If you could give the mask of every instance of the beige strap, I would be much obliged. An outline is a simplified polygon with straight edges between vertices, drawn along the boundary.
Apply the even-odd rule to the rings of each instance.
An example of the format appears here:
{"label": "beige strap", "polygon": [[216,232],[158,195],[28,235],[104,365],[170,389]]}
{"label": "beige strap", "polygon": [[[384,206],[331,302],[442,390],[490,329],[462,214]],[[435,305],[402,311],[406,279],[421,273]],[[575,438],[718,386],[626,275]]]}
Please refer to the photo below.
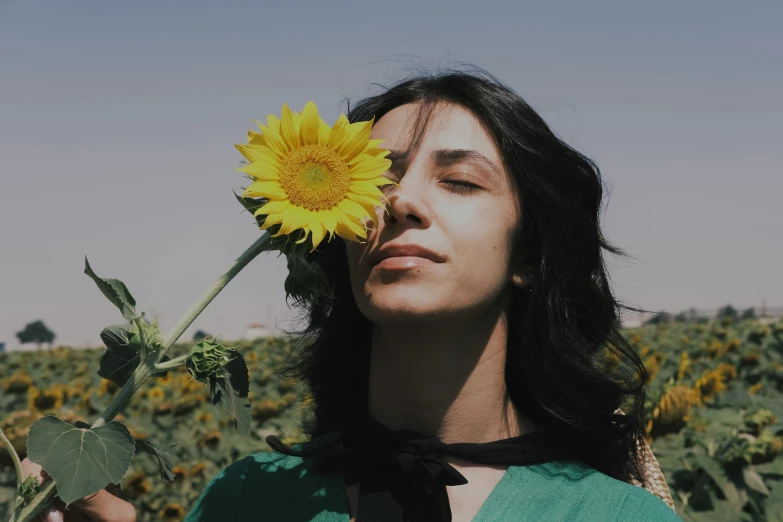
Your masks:
{"label": "beige strap", "polygon": [[[645,479],[645,483],[643,484],[632,478],[631,483],[636,486],[644,488],[660,498],[673,510],[676,512],[671,494],[664,476],[656,459],[647,441],[643,439],[641,443],[637,442],[637,447],[638,453],[642,456]],[[624,414],[623,410],[619,409],[614,412]]]}

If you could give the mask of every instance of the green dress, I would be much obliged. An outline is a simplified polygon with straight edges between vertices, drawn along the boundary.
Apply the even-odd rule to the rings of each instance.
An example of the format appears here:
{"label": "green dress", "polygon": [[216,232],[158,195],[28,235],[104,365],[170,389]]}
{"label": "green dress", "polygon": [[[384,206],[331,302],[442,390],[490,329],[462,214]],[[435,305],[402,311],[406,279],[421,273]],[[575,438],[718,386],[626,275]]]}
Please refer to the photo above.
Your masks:
{"label": "green dress", "polygon": [[[666,522],[681,521],[674,511],[659,498],[646,490],[605,475],[581,462],[563,460],[534,465],[509,467],[475,516],[473,522],[569,521],[592,522],[630,521],[635,522]],[[224,468],[210,481],[183,522],[279,522],[350,522],[343,473],[308,473],[309,458],[289,456],[275,452],[260,452],[244,458]],[[328,434],[303,444],[321,444]]]}

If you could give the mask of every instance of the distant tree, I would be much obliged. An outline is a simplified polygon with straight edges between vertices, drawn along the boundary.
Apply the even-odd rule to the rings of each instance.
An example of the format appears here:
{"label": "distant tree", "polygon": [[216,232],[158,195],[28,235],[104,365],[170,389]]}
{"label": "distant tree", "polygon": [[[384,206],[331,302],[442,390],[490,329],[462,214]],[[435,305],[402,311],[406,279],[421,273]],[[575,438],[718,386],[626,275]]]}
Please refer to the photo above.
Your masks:
{"label": "distant tree", "polygon": [[739,314],[735,308],[730,305],[728,305],[718,310],[716,318],[725,318],[738,319]]}
{"label": "distant tree", "polygon": [[650,325],[664,324],[671,322],[671,315],[665,311],[661,311],[657,313],[652,317],[643,323],[645,324]]}
{"label": "distant tree", "polygon": [[198,342],[205,338],[206,337],[211,337],[211,335],[207,333],[202,330],[197,330],[193,336],[193,341]]}
{"label": "distant tree", "polygon": [[674,321],[679,322],[699,322],[700,317],[696,308],[691,307],[685,311],[681,312],[675,316]]}
{"label": "distant tree", "polygon": [[744,320],[745,319],[756,319],[757,317],[755,313],[755,311],[753,307],[752,307],[743,311],[740,318]]}
{"label": "distant tree", "polygon": [[23,330],[15,334],[21,344],[32,343],[37,343],[39,350],[42,343],[47,343],[51,346],[52,343],[56,336],[41,320],[40,320],[27,324]]}

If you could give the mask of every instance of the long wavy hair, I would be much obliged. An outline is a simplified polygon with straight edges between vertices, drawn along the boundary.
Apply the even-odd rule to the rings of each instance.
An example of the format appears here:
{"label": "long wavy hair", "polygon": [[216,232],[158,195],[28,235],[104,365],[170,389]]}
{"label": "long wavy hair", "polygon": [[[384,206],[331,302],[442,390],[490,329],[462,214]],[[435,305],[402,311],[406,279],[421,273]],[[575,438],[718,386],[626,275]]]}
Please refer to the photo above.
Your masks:
{"label": "long wavy hair", "polygon": [[[512,262],[520,262],[528,272],[528,288],[514,288],[508,315],[509,330],[504,377],[507,393],[517,410],[539,423],[590,467],[621,480],[643,480],[642,463],[637,445],[643,438],[643,412],[647,375],[639,354],[620,332],[620,309],[648,312],[621,304],[613,295],[601,251],[629,257],[603,237],[599,224],[604,185],[597,164],[559,139],[541,118],[518,94],[481,69],[474,68],[474,72],[451,71],[417,74],[358,102],[346,115],[350,122],[378,120],[391,110],[405,104],[420,103],[408,152],[417,149],[435,105],[444,102],[461,106],[480,120],[497,146],[523,209],[522,221],[512,245]],[[330,299],[303,307],[308,325],[303,330],[293,331],[294,348],[280,370],[282,375],[304,381],[310,390],[313,410],[299,425],[307,437],[316,438],[332,430],[353,425],[367,410],[368,385],[372,324],[359,310],[352,294],[345,242],[338,238],[322,243],[309,259],[322,265],[333,293]],[[329,448],[310,451],[285,445],[275,436],[265,439],[274,450],[288,455],[314,456]]]}

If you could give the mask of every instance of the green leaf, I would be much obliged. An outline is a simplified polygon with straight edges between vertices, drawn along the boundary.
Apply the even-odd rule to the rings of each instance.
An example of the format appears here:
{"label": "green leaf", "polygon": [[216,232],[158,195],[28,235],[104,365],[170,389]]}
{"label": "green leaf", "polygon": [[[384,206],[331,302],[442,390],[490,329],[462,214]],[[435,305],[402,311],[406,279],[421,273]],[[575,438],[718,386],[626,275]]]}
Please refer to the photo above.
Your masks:
{"label": "green leaf", "polygon": [[232,359],[214,375],[209,376],[208,383],[211,403],[231,413],[234,417],[234,425],[236,432],[250,440],[251,404],[248,397],[249,391],[249,376],[246,364],[241,354],[234,350],[227,350]]}
{"label": "green leaf", "polygon": [[736,487],[730,480],[722,465],[717,461],[710,457],[705,455],[695,455],[694,457],[697,464],[712,478],[716,485],[720,488],[727,500],[731,502],[732,506],[739,510],[743,504],[740,494]]}
{"label": "green leaf", "polygon": [[112,483],[119,483],[131,463],[135,448],[134,440],[125,425],[117,421],[112,421],[100,427],[89,429],[78,428],[54,416],[46,415],[31,425],[27,440],[28,456],[31,461],[40,465],[55,481],[58,495],[67,505],[78,499],[96,492]]}
{"label": "green leaf", "polygon": [[101,357],[98,371],[98,375],[111,381],[120,386],[124,385],[131,376],[140,362],[140,355],[141,341],[139,336],[131,326],[125,325],[115,325],[106,328],[99,334],[107,349]]}
{"label": "green leaf", "polygon": [[770,493],[762,477],[755,470],[748,468],[743,468],[742,473],[746,484],[749,488],[758,492],[768,497]]}
{"label": "green leaf", "polygon": [[[244,197],[238,195],[232,191],[237,199],[247,211],[254,215],[256,210],[257,210],[266,204],[269,200],[265,198],[256,199]],[[257,224],[260,227],[264,222],[266,215],[260,214],[255,217]]]}
{"label": "green leaf", "polygon": [[135,310],[136,302],[126,287],[124,283],[116,279],[107,279],[101,278],[94,273],[85,256],[85,268],[84,273],[91,277],[96,283],[103,294],[116,306],[120,309],[124,318],[129,321],[139,317]]}
{"label": "green leaf", "polygon": [[37,478],[33,475],[28,475],[23,481],[14,503],[14,507],[17,508],[21,506],[25,501],[33,498],[40,490],[40,486]]}
{"label": "green leaf", "polygon": [[783,483],[777,483],[767,501],[765,508],[767,520],[777,522],[783,522]]}
{"label": "green leaf", "polygon": [[[169,481],[173,481],[176,476],[173,472],[173,456],[168,452],[159,447],[153,443],[148,441],[136,441],[136,449],[156,457],[158,462],[160,475],[162,479]],[[168,447],[168,450],[173,450],[178,444],[173,444]]]}
{"label": "green leaf", "polygon": [[762,407],[771,411],[775,417],[777,417],[779,420],[783,420],[783,400],[759,396],[754,396],[752,399]]}
{"label": "green leaf", "polygon": [[[98,375],[111,381],[120,386],[126,383],[140,363],[141,338],[138,334],[138,330],[134,324],[109,326],[102,331],[100,336],[107,348],[101,357],[99,364]],[[156,324],[150,326],[142,321],[145,334],[145,340],[150,348],[157,349],[160,345],[160,334]],[[158,376],[167,374],[168,370],[161,372],[155,372]],[[171,358],[166,355],[162,359],[163,363]]]}

